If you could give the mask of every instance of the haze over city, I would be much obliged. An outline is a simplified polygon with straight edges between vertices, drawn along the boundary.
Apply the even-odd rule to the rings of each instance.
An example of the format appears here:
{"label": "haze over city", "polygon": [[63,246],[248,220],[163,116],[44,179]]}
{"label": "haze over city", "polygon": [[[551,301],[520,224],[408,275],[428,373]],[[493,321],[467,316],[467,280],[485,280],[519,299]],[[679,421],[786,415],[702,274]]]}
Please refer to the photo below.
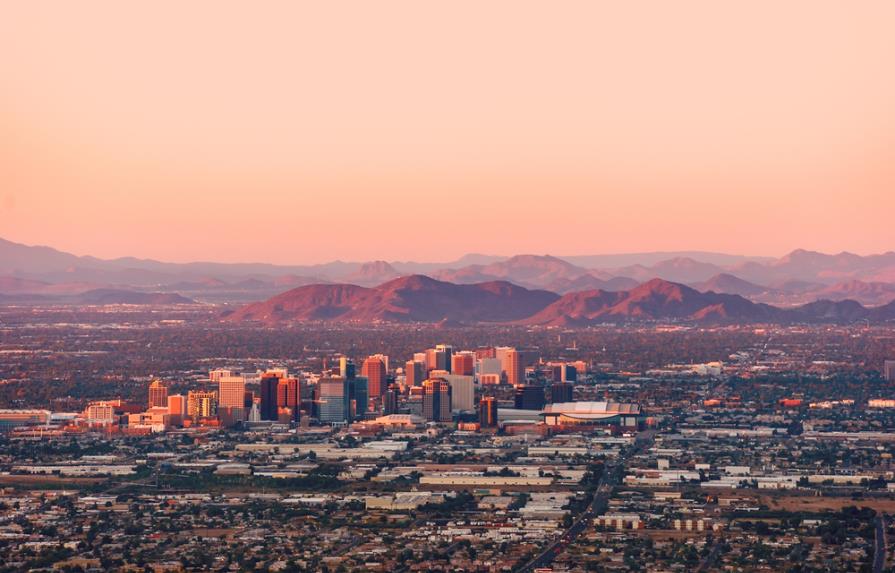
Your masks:
{"label": "haze over city", "polygon": [[229,2],[196,2],[180,5],[88,1],[55,6],[37,2],[5,3],[0,14],[0,237],[100,257],[137,256],[177,262],[204,260],[292,264],[371,259],[445,261],[470,252],[508,255],[531,252],[570,255],[647,251],[706,250],[779,257],[795,248],[870,254],[891,249],[895,175],[895,78],[890,72],[895,41],[890,29],[895,13],[892,2],[758,2],[735,6],[699,0],[672,4],[568,2],[559,7],[530,2],[458,3],[438,8],[415,2],[389,2],[366,5],[269,3],[262,8]]}

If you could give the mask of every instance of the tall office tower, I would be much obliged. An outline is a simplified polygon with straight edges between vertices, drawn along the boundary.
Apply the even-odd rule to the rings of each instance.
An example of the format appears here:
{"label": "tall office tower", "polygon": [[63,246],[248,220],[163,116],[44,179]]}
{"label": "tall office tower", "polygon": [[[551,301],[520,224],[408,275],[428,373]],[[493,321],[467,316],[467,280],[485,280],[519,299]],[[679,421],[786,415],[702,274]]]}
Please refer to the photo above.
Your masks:
{"label": "tall office tower", "polygon": [[288,370],[285,368],[270,368],[265,371],[264,375],[274,376],[278,378],[288,378]]}
{"label": "tall office tower", "polygon": [[390,385],[383,398],[383,413],[386,415],[396,414],[398,410],[398,397],[399,391],[395,385]]}
{"label": "tall office tower", "polygon": [[479,404],[479,420],[481,428],[496,428],[498,425],[498,402],[496,398],[492,397],[483,397]]}
{"label": "tall office tower", "polygon": [[506,354],[504,367],[508,384],[513,385],[517,385],[524,384],[525,380],[525,369],[522,352],[516,349],[511,349]]}
{"label": "tall office tower", "polygon": [[241,376],[222,376],[218,378],[218,407],[224,418],[231,422],[240,422],[245,420],[245,379]]}
{"label": "tall office tower", "polygon": [[369,401],[368,380],[364,377],[356,377],[348,380],[349,401],[351,413],[351,419],[363,419],[369,408]]}
{"label": "tall office tower", "polygon": [[341,356],[339,363],[339,375],[346,379],[353,379],[356,375],[356,368],[354,362],[346,356]]}
{"label": "tall office tower", "polygon": [[305,419],[312,417],[317,417],[318,412],[317,407],[318,390],[316,384],[301,383],[299,388],[300,396],[300,406],[299,408],[302,416],[306,415]]}
{"label": "tall office tower", "polygon": [[345,423],[348,419],[349,409],[349,400],[348,381],[340,377],[322,378],[318,383],[319,399],[319,420],[324,423],[337,424]]}
{"label": "tall office tower", "polygon": [[387,388],[387,373],[385,364],[382,359],[376,356],[371,356],[364,360],[362,367],[362,376],[366,377],[368,381],[368,389],[370,397],[374,399],[379,399],[385,392]]}
{"label": "tall office tower", "polygon": [[494,358],[479,358],[476,363],[476,374],[480,380],[483,375],[496,375],[500,378],[503,372],[503,366],[500,359]]}
{"label": "tall office tower", "polygon": [[895,382],[895,360],[886,360],[884,363],[884,374],[885,380],[891,382]]}
{"label": "tall office tower", "polygon": [[212,383],[218,383],[220,379],[222,377],[236,376],[240,373],[227,369],[214,369],[209,372],[209,378]]}
{"label": "tall office tower", "polygon": [[479,360],[489,358],[496,358],[496,349],[493,347],[478,347],[474,352],[476,359]]}
{"label": "tall office tower", "polygon": [[254,397],[255,398],[254,392],[247,390],[244,394],[244,401],[243,405],[246,410],[250,410],[255,403]]}
{"label": "tall office tower", "polygon": [[425,352],[418,352],[414,354],[412,359],[415,361],[423,363],[425,365],[427,362],[427,353]]}
{"label": "tall office tower", "polygon": [[444,344],[440,344],[435,346],[435,369],[451,372],[453,351],[452,346]]}
{"label": "tall office tower", "polygon": [[528,385],[517,385],[515,388],[515,408],[525,410],[542,410],[545,405],[545,397],[544,388],[540,386]]}
{"label": "tall office tower", "polygon": [[276,392],[276,400],[278,408],[286,408],[288,386],[287,379],[281,377],[278,381]]}
{"label": "tall office tower", "polygon": [[187,412],[188,416],[194,419],[203,418],[211,418],[217,416],[218,402],[216,391],[189,391],[187,399]]}
{"label": "tall office tower", "polygon": [[187,413],[187,398],[182,395],[168,395],[168,413],[172,425],[178,426],[182,425],[183,420]]}
{"label": "tall office tower", "polygon": [[574,365],[566,363],[562,365],[561,378],[562,382],[577,382],[577,369]]}
{"label": "tall office tower", "polygon": [[247,408],[247,421],[255,423],[260,422],[261,420],[259,404],[254,402],[248,410]]}
{"label": "tall office tower", "polygon": [[449,374],[442,377],[448,382],[451,388],[451,402],[453,411],[475,411],[475,390],[474,377],[454,374]]}
{"label": "tall office tower", "polygon": [[423,389],[422,385],[417,387],[411,387],[409,390],[409,394],[407,398],[406,404],[409,414],[421,417],[423,416]]}
{"label": "tall office tower", "polygon": [[378,358],[384,365],[387,374],[390,370],[389,356],[379,353],[371,356],[374,358]]}
{"label": "tall office tower", "polygon": [[442,379],[430,379],[423,382],[423,416],[427,421],[442,422],[451,422],[451,388],[448,382]]}
{"label": "tall office tower", "polygon": [[547,368],[547,376],[549,381],[556,382],[562,382],[562,371],[563,367],[561,364],[553,363],[548,363]]}
{"label": "tall office tower", "polygon": [[502,346],[494,348],[494,357],[500,361],[503,368],[506,369],[507,361],[507,356],[509,352],[515,350],[515,348],[506,346]]}
{"label": "tall office tower", "polygon": [[424,363],[416,360],[410,360],[405,365],[405,384],[408,386],[420,386],[426,378],[426,368]]}
{"label": "tall office tower", "polygon": [[277,402],[278,416],[282,421],[282,415],[278,414],[288,409],[288,414],[292,421],[296,422],[299,420],[300,400],[300,381],[296,378],[282,378],[278,381],[277,388]]}
{"label": "tall office tower", "polygon": [[451,373],[456,375],[467,376],[471,376],[475,374],[475,366],[476,358],[474,353],[467,351],[463,351],[452,355],[451,362]]}
{"label": "tall office tower", "polygon": [[436,362],[436,351],[433,347],[425,350],[425,360],[426,368],[427,372],[437,369]]}
{"label": "tall office tower", "polygon": [[149,385],[148,396],[148,408],[163,407],[168,407],[168,386],[159,380],[155,380]]}
{"label": "tall office tower", "polygon": [[260,405],[261,419],[267,421],[278,421],[277,389],[279,384],[280,375],[268,372],[263,375],[260,382],[260,395],[261,401]]}
{"label": "tall office tower", "polygon": [[550,390],[551,394],[551,403],[562,403],[573,402],[573,384],[560,382],[552,385]]}

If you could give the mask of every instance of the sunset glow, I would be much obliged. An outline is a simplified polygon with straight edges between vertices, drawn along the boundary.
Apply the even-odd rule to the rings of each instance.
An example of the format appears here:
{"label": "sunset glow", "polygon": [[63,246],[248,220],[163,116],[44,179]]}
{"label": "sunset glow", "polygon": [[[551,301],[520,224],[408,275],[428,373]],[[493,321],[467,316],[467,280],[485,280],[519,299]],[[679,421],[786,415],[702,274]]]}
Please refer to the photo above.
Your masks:
{"label": "sunset glow", "polygon": [[869,253],[893,249],[892,213],[895,208],[894,4],[890,2],[592,2],[314,3],[272,2],[259,5],[233,2],[138,3],[90,2],[8,2],[0,13],[0,237],[103,257],[131,255],[174,261],[204,260],[306,263],[330,260],[449,260],[467,252],[580,254],[696,249],[779,256],[794,248]]}

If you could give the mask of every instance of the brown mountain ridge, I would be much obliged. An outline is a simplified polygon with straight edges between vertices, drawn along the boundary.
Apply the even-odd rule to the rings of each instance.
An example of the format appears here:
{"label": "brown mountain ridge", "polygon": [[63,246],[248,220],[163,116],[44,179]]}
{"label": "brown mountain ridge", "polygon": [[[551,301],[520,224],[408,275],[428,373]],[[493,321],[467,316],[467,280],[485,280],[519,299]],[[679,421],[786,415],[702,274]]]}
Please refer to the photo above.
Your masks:
{"label": "brown mountain ridge", "polygon": [[433,279],[423,275],[412,275],[393,280],[374,288],[343,284],[312,285],[296,288],[265,301],[245,306],[225,317],[227,321],[248,321],[269,324],[310,321],[325,321],[367,323],[385,322],[454,323],[508,323],[537,326],[582,326],[612,322],[687,321],[709,323],[778,323],[866,321],[881,322],[895,319],[895,303],[875,308],[867,308],[854,301],[821,301],[788,310],[752,302],[738,295],[699,291],[681,284],[656,278],[627,291],[588,290],[560,296],[548,291],[527,289],[505,281],[495,281],[462,285]]}

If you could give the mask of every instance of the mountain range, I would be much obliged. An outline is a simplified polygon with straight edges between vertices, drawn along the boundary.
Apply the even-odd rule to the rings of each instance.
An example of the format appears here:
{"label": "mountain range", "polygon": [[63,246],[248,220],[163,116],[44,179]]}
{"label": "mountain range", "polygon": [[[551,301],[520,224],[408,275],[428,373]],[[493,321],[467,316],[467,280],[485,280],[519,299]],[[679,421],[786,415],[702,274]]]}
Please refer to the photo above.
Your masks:
{"label": "mountain range", "polygon": [[690,286],[699,291],[738,295],[751,301],[783,307],[795,307],[819,300],[854,300],[866,306],[881,306],[895,299],[895,252],[866,256],[844,253],[832,255],[799,249],[777,259],[700,252],[646,253],[582,256],[520,255],[509,257],[471,254],[447,263],[386,261],[352,262],[337,261],[314,265],[277,265],[261,263],[169,263],[129,257],[112,259],[78,256],[46,247],[28,246],[0,239],[0,295],[39,295],[48,300],[74,300],[73,296],[99,289],[140,292],[176,293],[202,302],[221,303],[242,303],[264,300],[298,286],[328,284],[348,284],[371,288],[404,276],[423,274],[439,280],[463,285],[504,281],[532,290],[545,290],[561,295],[597,290],[611,292],[628,291],[655,278]]}
{"label": "mountain range", "polygon": [[560,296],[548,291],[527,289],[506,281],[497,281],[467,285],[439,281],[423,275],[412,275],[393,280],[372,289],[351,284],[324,285],[311,285],[294,289],[263,302],[247,305],[226,317],[232,321],[255,321],[271,324],[294,321],[383,322],[439,322],[443,320],[468,323],[504,322],[524,319],[557,300]]}
{"label": "mountain range", "polygon": [[233,312],[224,313],[224,320],[235,322],[254,322],[272,325],[311,321],[350,323],[407,322],[435,323],[444,321],[469,324],[502,323],[536,326],[585,326],[598,324],[655,321],[685,321],[705,323],[796,323],[869,321],[876,323],[895,320],[895,301],[881,307],[867,308],[854,301],[819,301],[788,309],[753,302],[739,295],[698,291],[688,286],[656,278],[625,291],[591,290],[560,295],[544,290],[528,289],[506,281],[495,281],[471,284],[455,284],[420,275],[412,275],[393,280],[373,288],[347,284],[313,285],[295,288],[265,301],[247,305]]}

